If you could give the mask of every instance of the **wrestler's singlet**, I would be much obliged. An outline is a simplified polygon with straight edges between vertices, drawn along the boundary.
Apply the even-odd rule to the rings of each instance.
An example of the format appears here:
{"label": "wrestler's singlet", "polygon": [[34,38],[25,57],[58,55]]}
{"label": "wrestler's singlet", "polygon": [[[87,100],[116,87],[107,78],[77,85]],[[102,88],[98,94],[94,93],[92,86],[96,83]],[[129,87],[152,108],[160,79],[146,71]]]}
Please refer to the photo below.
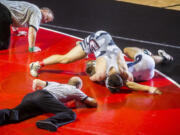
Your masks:
{"label": "wrestler's singlet", "polygon": [[87,54],[94,53],[95,57],[97,58],[106,54],[107,56],[107,53],[112,52],[116,52],[120,50],[116,45],[113,40],[109,33],[108,33],[104,31],[98,31],[95,33],[93,33],[87,37],[80,43],[83,49],[86,53]]}
{"label": "wrestler's singlet", "polygon": [[[87,54],[94,53],[95,57],[97,58],[101,56],[102,56],[106,59],[107,63],[107,71],[106,73],[108,74],[110,68],[113,67],[119,72],[119,70],[117,62],[117,56],[120,51],[121,51],[119,47],[115,44],[110,34],[104,31],[98,31],[95,33],[93,33],[84,39],[80,44],[83,49]],[[127,63],[129,71],[132,73],[135,81],[141,81],[150,80],[154,75],[154,69],[155,65],[154,61],[151,56],[148,55],[143,53],[142,53],[135,55],[135,59],[133,62],[129,62]]]}
{"label": "wrestler's singlet", "polygon": [[152,79],[154,76],[155,63],[152,57],[148,55],[143,53],[138,53],[140,54],[136,54],[134,62],[131,62],[127,63],[129,71],[132,73],[135,81],[144,81]]}

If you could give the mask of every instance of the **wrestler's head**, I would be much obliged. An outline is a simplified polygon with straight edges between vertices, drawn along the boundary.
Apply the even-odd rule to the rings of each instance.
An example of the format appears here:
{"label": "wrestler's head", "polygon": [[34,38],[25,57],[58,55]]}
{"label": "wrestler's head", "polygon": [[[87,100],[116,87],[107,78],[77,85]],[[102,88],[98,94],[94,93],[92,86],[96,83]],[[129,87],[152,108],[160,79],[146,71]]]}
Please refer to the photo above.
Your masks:
{"label": "wrestler's head", "polygon": [[79,89],[81,89],[83,85],[83,83],[80,77],[75,76],[75,77],[70,78],[68,82],[69,85],[72,85]]}
{"label": "wrestler's head", "polygon": [[123,86],[123,80],[119,74],[120,73],[114,73],[110,75],[106,78],[105,84],[106,86],[112,93],[119,92],[121,87]]}
{"label": "wrestler's head", "polygon": [[91,60],[87,62],[86,65],[86,71],[85,72],[90,76],[94,75],[95,73],[95,66],[96,64],[94,60]]}

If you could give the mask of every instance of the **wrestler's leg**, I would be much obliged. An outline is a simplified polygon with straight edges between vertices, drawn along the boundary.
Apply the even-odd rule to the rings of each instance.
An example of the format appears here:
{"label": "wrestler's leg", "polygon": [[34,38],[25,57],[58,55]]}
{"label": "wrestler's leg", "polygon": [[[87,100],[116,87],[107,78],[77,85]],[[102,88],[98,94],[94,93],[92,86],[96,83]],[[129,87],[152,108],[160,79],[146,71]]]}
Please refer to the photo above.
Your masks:
{"label": "wrestler's leg", "polygon": [[53,55],[47,58],[46,58],[43,60],[42,61],[44,64],[45,65],[57,64],[58,63],[65,64],[73,62],[81,59],[85,57],[86,55],[86,53],[85,53],[80,45],[78,45],[76,46],[66,54],[64,55],[60,55],[56,54],[58,55]]}
{"label": "wrestler's leg", "polygon": [[149,51],[147,49],[143,49],[135,47],[127,47],[123,49],[123,51],[126,55],[127,56],[132,59],[134,59],[136,54],[139,53],[143,52],[144,53],[151,56],[154,60],[156,65],[162,63],[170,62],[173,61],[173,57],[169,54],[163,50],[158,50],[158,55],[154,55]]}
{"label": "wrestler's leg", "polygon": [[134,59],[135,55],[138,53],[140,53],[144,51],[140,48],[134,47],[127,47],[123,49],[124,54],[128,57],[132,59]]}
{"label": "wrestler's leg", "polygon": [[66,54],[64,55],[60,55],[58,54],[50,56],[46,58],[39,62],[40,61],[34,62],[33,61],[30,65],[30,74],[35,77],[39,76],[38,75],[38,72],[40,68],[47,65],[58,64],[58,63],[65,64],[73,62],[81,59],[86,57],[87,54],[85,53],[80,45],[78,45],[76,46]]}

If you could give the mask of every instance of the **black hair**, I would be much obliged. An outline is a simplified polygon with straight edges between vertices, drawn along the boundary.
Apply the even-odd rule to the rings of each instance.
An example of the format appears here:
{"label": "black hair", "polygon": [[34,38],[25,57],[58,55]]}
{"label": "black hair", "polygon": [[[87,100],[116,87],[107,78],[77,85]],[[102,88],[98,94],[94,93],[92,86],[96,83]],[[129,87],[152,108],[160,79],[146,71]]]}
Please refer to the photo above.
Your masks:
{"label": "black hair", "polygon": [[123,80],[119,74],[118,73],[114,73],[116,74],[113,74],[107,77],[106,80],[106,86],[112,93],[119,92],[120,91],[120,87],[124,86],[123,85]]}

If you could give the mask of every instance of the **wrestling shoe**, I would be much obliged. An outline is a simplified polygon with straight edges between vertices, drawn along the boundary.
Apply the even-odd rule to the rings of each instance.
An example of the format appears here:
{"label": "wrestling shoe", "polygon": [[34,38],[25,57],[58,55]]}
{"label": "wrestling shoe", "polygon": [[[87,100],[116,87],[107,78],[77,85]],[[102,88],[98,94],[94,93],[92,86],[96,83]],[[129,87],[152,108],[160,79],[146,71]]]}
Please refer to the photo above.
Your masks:
{"label": "wrestling shoe", "polygon": [[54,132],[58,130],[57,129],[58,127],[50,121],[40,120],[36,122],[36,126],[41,129],[43,129]]}
{"label": "wrestling shoe", "polygon": [[33,62],[29,65],[30,71],[30,73],[33,77],[37,77],[38,76],[38,72],[41,67],[39,61],[35,62]]}
{"label": "wrestling shoe", "polygon": [[169,54],[164,51],[166,50],[163,50],[159,49],[158,51],[158,55],[163,57],[164,58],[162,62],[165,63],[172,62],[173,61],[173,57]]}

